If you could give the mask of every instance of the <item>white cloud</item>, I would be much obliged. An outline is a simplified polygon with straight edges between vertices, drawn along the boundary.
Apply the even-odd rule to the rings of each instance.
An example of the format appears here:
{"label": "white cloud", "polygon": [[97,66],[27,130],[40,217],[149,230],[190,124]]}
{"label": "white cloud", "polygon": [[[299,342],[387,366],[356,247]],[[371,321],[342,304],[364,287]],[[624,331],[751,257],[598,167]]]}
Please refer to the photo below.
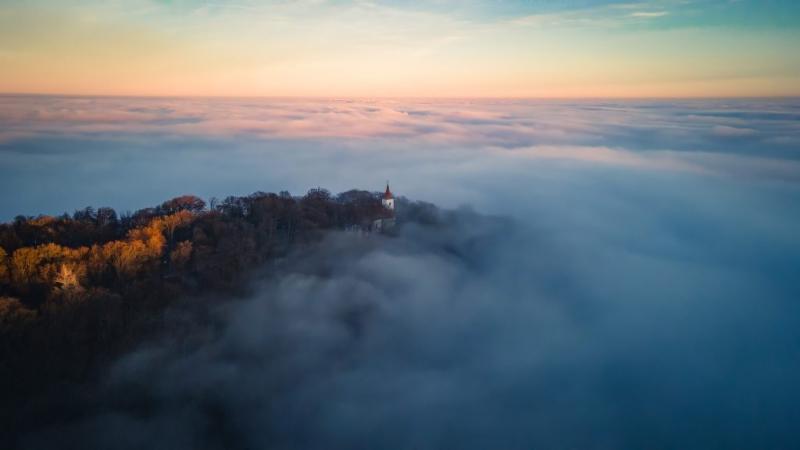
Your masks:
{"label": "white cloud", "polygon": [[669,12],[665,11],[652,11],[648,12],[635,12],[630,14],[629,17],[640,18],[654,18],[663,17],[669,15]]}
{"label": "white cloud", "polygon": [[712,133],[717,136],[724,137],[741,137],[752,136],[758,134],[756,130],[748,128],[743,128],[728,126],[720,125],[712,128]]}

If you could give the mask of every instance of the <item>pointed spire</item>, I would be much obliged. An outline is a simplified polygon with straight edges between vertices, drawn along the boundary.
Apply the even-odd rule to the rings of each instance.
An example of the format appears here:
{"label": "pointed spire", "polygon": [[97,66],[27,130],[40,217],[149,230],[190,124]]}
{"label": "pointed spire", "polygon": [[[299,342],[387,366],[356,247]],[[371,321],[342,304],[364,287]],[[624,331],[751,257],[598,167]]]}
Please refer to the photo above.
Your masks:
{"label": "pointed spire", "polygon": [[390,189],[388,181],[387,180],[386,188],[383,199],[392,199],[393,197],[393,195]]}

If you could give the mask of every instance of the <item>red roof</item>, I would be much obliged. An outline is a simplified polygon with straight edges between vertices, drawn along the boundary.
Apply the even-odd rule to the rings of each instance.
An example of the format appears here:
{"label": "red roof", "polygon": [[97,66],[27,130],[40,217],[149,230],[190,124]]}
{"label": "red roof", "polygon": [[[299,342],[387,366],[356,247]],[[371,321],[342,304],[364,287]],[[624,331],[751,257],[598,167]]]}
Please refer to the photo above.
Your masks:
{"label": "red roof", "polygon": [[390,190],[388,183],[387,184],[386,189],[383,198],[388,200],[389,199],[393,199],[393,195],[391,191]]}

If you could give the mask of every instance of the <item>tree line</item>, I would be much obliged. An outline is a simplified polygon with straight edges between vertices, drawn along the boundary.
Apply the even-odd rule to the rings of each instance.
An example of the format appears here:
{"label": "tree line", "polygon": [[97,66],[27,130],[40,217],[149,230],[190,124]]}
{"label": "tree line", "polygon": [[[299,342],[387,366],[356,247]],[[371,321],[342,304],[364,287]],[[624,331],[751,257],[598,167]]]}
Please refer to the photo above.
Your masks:
{"label": "tree line", "polygon": [[263,193],[206,202],[196,196],[186,195],[169,200],[158,206],[120,215],[110,208],[88,208],[59,216],[18,217],[10,223],[0,224],[0,373],[0,382],[20,398],[54,381],[84,380],[92,369],[132,345],[153,320],[171,301],[184,295],[215,291],[237,292],[248,269],[287,253],[293,245],[315,242],[325,231],[367,224],[391,214],[381,204],[379,194],[360,190],[351,190],[334,196],[326,189],[317,188],[298,198],[286,193]]}

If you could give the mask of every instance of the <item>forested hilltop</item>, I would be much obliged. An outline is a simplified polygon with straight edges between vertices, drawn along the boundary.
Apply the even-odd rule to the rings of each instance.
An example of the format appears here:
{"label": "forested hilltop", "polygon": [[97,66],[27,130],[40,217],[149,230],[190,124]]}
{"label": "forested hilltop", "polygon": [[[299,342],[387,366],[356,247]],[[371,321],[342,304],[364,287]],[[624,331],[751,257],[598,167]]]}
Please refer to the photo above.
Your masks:
{"label": "forested hilltop", "polygon": [[[120,215],[110,208],[88,208],[60,216],[17,217],[13,222],[0,225],[0,355],[3,386],[20,396],[56,381],[79,381],[102,362],[131,346],[147,329],[151,319],[177,298],[209,292],[237,293],[249,270],[288,253],[293,248],[318,241],[327,230],[366,229],[376,220],[393,215],[381,205],[379,193],[354,190],[335,195],[317,187],[301,197],[260,192],[244,197],[231,197],[208,204],[196,196],[180,196],[158,206]],[[404,220],[434,224],[438,213],[433,205],[399,200],[399,227]]]}

